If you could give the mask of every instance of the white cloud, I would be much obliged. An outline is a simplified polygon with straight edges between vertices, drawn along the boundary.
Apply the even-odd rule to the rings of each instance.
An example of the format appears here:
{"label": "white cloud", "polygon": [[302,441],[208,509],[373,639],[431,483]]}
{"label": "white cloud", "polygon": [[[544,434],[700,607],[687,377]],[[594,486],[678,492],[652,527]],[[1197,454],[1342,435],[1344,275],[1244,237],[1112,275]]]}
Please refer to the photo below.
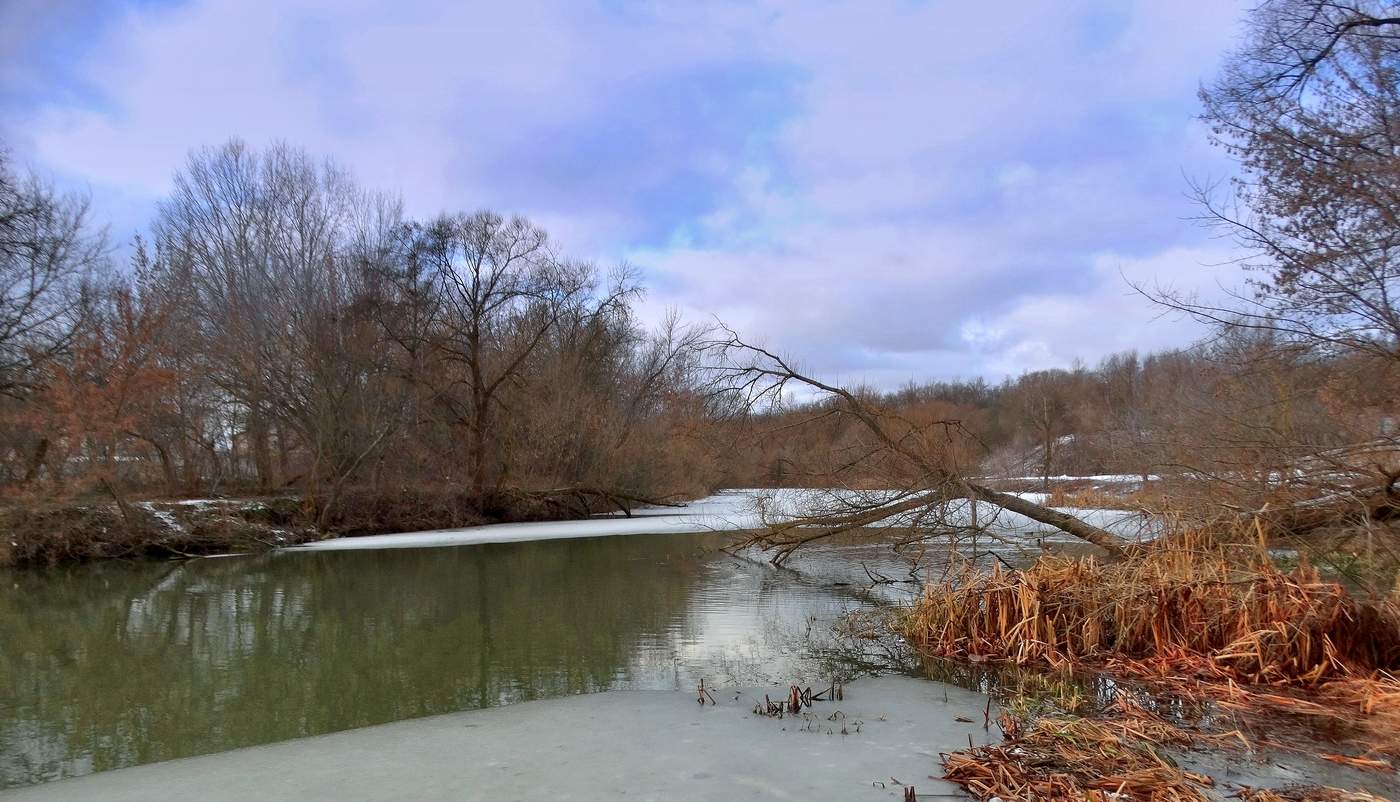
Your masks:
{"label": "white cloud", "polygon": [[[161,196],[188,149],[239,135],[256,144],[281,138],[346,162],[367,183],[401,191],[414,214],[487,205],[536,217],[566,248],[607,261],[627,258],[652,272],[651,309],[677,305],[699,317],[713,315],[838,375],[890,384],[912,377],[1009,373],[1099,356],[1116,348],[1178,345],[1196,333],[1188,323],[1160,320],[1128,292],[1118,274],[1178,277],[1222,255],[1189,223],[1180,174],[1228,170],[1194,119],[1194,91],[1234,39],[1237,3],[1082,0],[991,14],[977,5],[884,0],[597,6],[563,1],[484,5],[405,0],[387,7],[371,2],[196,0],[183,6],[131,10],[110,23],[74,67],[76,77],[104,100],[95,105],[54,90],[46,103],[17,109],[9,125],[41,164],[133,204]],[[0,74],[12,82],[39,79],[0,58]]]}

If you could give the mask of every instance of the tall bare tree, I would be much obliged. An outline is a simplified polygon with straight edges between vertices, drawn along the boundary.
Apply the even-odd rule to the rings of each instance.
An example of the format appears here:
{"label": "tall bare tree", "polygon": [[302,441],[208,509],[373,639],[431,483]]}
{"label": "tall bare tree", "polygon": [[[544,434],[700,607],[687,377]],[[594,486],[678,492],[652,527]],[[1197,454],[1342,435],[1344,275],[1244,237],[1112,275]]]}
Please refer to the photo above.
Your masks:
{"label": "tall bare tree", "polygon": [[[342,170],[330,163],[317,163],[301,151],[279,143],[258,154],[236,139],[219,148],[197,152],[176,178],[174,195],[161,205],[156,226],[167,292],[186,297],[196,313],[182,319],[192,328],[181,333],[197,341],[210,376],[224,395],[238,404],[243,422],[236,436],[247,442],[260,485],[269,489],[276,474],[290,480],[287,453],[294,436],[311,451],[304,477],[314,489],[328,484],[332,497],[394,426],[396,398],[380,380],[388,375],[387,356],[367,311],[372,279],[394,252],[400,214],[395,200],[359,189]],[[281,459],[273,458],[274,436]]]}
{"label": "tall bare tree", "polygon": [[427,339],[456,370],[430,377],[436,399],[467,432],[471,491],[478,500],[486,498],[489,474],[499,461],[495,417],[505,391],[523,378],[530,361],[570,317],[585,321],[625,303],[637,290],[626,274],[600,292],[597,271],[590,265],[560,258],[551,247],[546,232],[520,217],[508,218],[485,211],[442,217],[417,232],[412,245],[413,281],[424,275],[431,286],[433,303],[417,336]]}
{"label": "tall bare tree", "polygon": [[1246,250],[1245,262],[1256,271],[1251,291],[1232,306],[1201,305],[1186,299],[1167,299],[1171,304],[1223,325],[1264,329],[1335,351],[1371,354],[1392,362],[1400,360],[1400,121],[1400,4],[1381,0],[1267,0],[1252,12],[1245,43],[1230,56],[1219,78],[1200,93],[1216,142],[1237,158],[1241,172],[1225,192],[1210,184],[1195,187],[1206,221],[1234,239]]}
{"label": "tall bare tree", "polygon": [[0,394],[18,396],[31,389],[37,365],[64,352],[71,344],[85,316],[85,285],[92,273],[105,265],[107,254],[105,235],[91,226],[88,199],[59,192],[36,176],[21,176],[12,169],[7,152],[0,146]]}

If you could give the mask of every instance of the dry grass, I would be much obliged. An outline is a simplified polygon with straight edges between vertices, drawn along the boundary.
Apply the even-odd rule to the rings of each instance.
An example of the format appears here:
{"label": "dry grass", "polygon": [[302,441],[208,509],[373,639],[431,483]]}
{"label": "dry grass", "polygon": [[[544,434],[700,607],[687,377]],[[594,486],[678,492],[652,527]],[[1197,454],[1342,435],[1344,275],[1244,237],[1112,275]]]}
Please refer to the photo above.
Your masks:
{"label": "dry grass", "polygon": [[1390,802],[1384,798],[1364,791],[1349,791],[1323,786],[1291,786],[1286,788],[1272,789],[1245,789],[1234,796],[1246,802]]}
{"label": "dry grass", "polygon": [[[1290,721],[1325,725],[1337,741],[1349,743],[1349,753],[1316,755],[1352,767],[1389,770],[1400,755],[1400,682],[1393,673],[1400,664],[1400,620],[1394,600],[1359,602],[1337,583],[1323,581],[1307,563],[1287,573],[1276,569],[1263,551],[1223,545],[1201,535],[1187,535],[1139,548],[1122,561],[1104,564],[1092,558],[1042,557],[1030,569],[972,572],[929,588],[903,621],[903,634],[926,655],[1067,669],[1082,667],[1159,684],[1177,697],[1210,700],[1223,709],[1249,715],[1286,715]],[[1104,799],[1203,800],[1201,779],[1175,769],[1156,748],[1178,742],[1181,732],[1167,723],[1121,706],[1106,718],[1067,720],[1057,716],[1009,728],[1007,744],[970,750],[946,757],[948,776],[982,799]],[[1251,791],[1259,802],[1310,798]],[[1340,791],[1319,800],[1375,799]],[[1256,739],[1256,744],[1298,749],[1292,745]]]}
{"label": "dry grass", "polygon": [[980,800],[1000,799],[1006,802],[1065,802],[1085,800],[1149,800],[1153,802],[1204,802],[1212,798],[1203,791],[1214,784],[1209,777],[1184,771],[1160,750],[1162,746],[1190,744],[1193,737],[1145,710],[1120,700],[1101,719],[1043,717],[1024,727],[1006,715],[1000,720],[1006,741],[998,745],[979,747],[944,756],[945,778],[956,782]]}

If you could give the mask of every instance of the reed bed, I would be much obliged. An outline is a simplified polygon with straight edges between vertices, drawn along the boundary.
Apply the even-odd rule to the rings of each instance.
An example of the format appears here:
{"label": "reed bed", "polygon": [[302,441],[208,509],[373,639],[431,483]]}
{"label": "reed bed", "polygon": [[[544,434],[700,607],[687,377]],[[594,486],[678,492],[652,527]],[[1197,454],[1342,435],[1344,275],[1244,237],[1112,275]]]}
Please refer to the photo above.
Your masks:
{"label": "reed bed", "polygon": [[[1120,562],[1046,555],[1025,570],[972,571],[928,588],[901,622],[902,634],[925,655],[1070,670],[1087,669],[1144,681],[1181,698],[1205,700],[1238,714],[1277,715],[1328,727],[1338,741],[1349,742],[1349,753],[1315,755],[1351,767],[1392,770],[1400,753],[1400,622],[1395,598],[1363,602],[1304,563],[1287,572],[1274,567],[1263,548],[1243,548],[1194,533],[1136,548]],[[1246,746],[1299,747],[1258,739],[1250,745],[1240,733],[1186,733],[1140,709],[1117,703],[1111,709],[1085,719],[1053,715],[1024,721],[1003,717],[1005,743],[945,755],[946,776],[983,800],[1206,800],[1207,779],[1179,770],[1160,748],[1223,738]],[[1252,802],[1380,799],[1363,793],[1310,797],[1275,791],[1249,791]]]}
{"label": "reed bed", "polygon": [[1115,662],[1137,673],[1187,675],[1255,684],[1317,685],[1339,678],[1353,679],[1400,668],[1400,621],[1393,604],[1361,604],[1337,583],[1322,581],[1306,563],[1287,573],[1278,570],[1264,557],[1242,561],[1227,548],[1198,537],[1185,537],[1140,548],[1127,559],[1106,564],[1095,559],[1043,556],[1028,570],[969,572],[943,583],[930,585],[905,621],[904,633],[918,649],[933,655],[1055,666]]}
{"label": "reed bed", "polygon": [[1095,719],[1046,716],[1024,725],[1005,715],[1000,722],[1006,739],[1002,744],[977,747],[944,756],[945,778],[958,783],[978,799],[1011,802],[1108,802],[1128,799],[1149,802],[1204,802],[1212,798],[1204,791],[1213,785],[1211,778],[1183,770],[1160,751],[1163,745],[1189,745],[1193,737],[1143,709],[1120,702],[1110,714]]}

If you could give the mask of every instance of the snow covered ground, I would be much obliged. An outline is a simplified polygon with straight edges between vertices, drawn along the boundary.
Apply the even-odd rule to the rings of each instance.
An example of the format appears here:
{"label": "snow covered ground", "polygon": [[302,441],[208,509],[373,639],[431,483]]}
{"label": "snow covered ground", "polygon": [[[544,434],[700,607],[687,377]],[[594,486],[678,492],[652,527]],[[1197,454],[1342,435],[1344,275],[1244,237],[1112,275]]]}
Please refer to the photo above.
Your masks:
{"label": "snow covered ground", "polygon": [[[791,489],[731,489],[690,503],[681,508],[657,507],[636,510],[630,518],[620,514],[573,521],[498,524],[443,530],[333,539],[291,547],[286,551],[310,551],[438,547],[567,538],[580,538],[625,535],[697,533],[751,529],[807,511],[836,512],[860,502],[882,497],[879,491],[856,493],[840,490]],[[1050,542],[1072,542],[1076,539],[1045,525],[983,502],[976,505],[977,523],[1003,535]],[[1064,511],[1132,540],[1152,536],[1157,531],[1153,520],[1133,511],[1065,508]],[[939,517],[950,524],[964,525],[972,523],[972,505],[965,501],[950,502]],[[881,523],[887,526],[908,525],[913,520],[904,514]],[[1043,501],[1043,494],[1021,494],[1035,501]]]}

